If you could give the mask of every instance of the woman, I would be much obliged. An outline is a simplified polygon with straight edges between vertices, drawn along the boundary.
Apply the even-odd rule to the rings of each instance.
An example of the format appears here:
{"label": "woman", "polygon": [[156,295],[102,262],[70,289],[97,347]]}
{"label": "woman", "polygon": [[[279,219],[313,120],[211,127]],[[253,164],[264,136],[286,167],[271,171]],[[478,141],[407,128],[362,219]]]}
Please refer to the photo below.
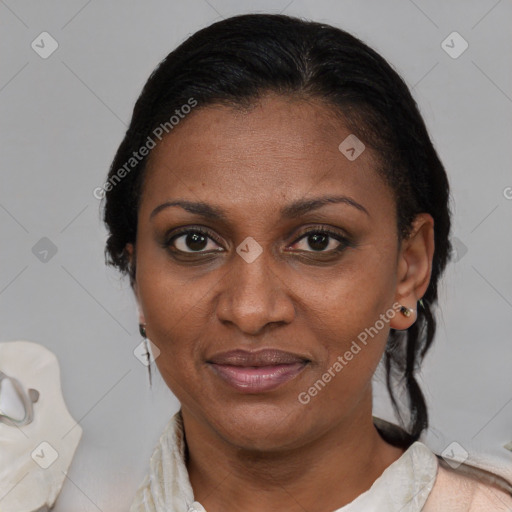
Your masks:
{"label": "woman", "polygon": [[[473,471],[471,476],[450,470],[418,439],[427,426],[427,409],[414,374],[434,338],[437,284],[450,253],[449,189],[446,174],[406,85],[385,60],[359,40],[337,28],[279,15],[244,15],[225,20],[197,32],[165,58],[149,78],[135,106],[131,123],[114,159],[105,187],[106,199],[104,218],[110,234],[106,250],[108,262],[128,274],[140,308],[141,335],[150,339],[160,354],[155,363],[182,408],[170,421],[151,460],[150,473],[137,493],[131,511],[334,511],[505,510],[512,505],[510,482],[496,474]],[[385,364],[392,401],[403,423],[399,428],[372,417],[371,379],[382,358]],[[394,388],[402,381],[408,398],[408,412],[400,409]]]}

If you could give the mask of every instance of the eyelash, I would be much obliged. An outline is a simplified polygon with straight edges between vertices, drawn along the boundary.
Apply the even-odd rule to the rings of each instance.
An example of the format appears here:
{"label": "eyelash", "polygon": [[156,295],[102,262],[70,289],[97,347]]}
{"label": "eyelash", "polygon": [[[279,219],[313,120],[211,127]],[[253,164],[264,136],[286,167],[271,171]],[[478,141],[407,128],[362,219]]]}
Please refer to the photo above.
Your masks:
{"label": "eyelash", "polygon": [[[326,235],[340,242],[339,246],[328,251],[301,251],[306,253],[330,255],[340,253],[348,247],[353,247],[354,245],[347,237],[337,232],[331,230],[322,226],[312,226],[299,235],[291,245],[296,244],[311,234],[321,234]],[[222,244],[212,231],[199,226],[193,228],[189,227],[172,234],[173,235],[165,240],[164,248],[171,248],[175,240],[184,235],[195,233],[201,234],[211,239],[218,245],[222,246]],[[221,252],[220,250],[208,251],[203,252],[199,251],[192,251],[188,252],[173,248],[173,252],[184,255],[211,254],[215,252]]]}
{"label": "eyelash", "polygon": [[323,226],[311,226],[301,233],[291,245],[294,245],[313,234],[320,234],[325,235],[339,242],[339,244],[336,248],[326,251],[316,251],[312,250],[303,252],[307,254],[328,255],[333,255],[341,253],[348,247],[352,247],[353,245],[351,241],[345,236],[338,232],[329,229]]}
{"label": "eyelash", "polygon": [[[164,246],[169,248],[176,239],[184,235],[187,235],[193,233],[198,233],[203,235],[211,239],[218,245],[222,245],[219,239],[210,231],[206,229],[201,227],[196,227],[192,228],[184,228],[175,233],[170,237],[167,240],[164,245]],[[175,248],[175,252],[182,254],[209,254],[212,252],[206,252],[194,251],[188,252],[177,250]],[[213,251],[216,252],[221,252],[219,251]]]}

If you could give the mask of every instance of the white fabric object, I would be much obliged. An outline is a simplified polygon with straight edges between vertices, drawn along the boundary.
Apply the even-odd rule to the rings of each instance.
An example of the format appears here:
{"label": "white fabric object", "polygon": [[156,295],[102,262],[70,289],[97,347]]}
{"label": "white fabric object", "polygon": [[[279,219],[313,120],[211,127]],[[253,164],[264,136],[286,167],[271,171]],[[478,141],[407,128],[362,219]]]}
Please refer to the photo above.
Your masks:
{"label": "white fabric object", "polygon": [[25,416],[25,410],[23,402],[19,396],[13,383],[8,379],[2,379],[0,382],[0,413],[19,421],[23,420]]}
{"label": "white fabric object", "polygon": [[[49,509],[53,506],[63,485],[69,467],[82,434],[82,429],[68,412],[61,391],[59,364],[54,354],[41,345],[26,341],[0,342],[0,369],[10,377],[16,378],[25,389],[32,388],[40,393],[39,398],[34,405],[34,419],[30,424],[20,427],[10,426],[0,422],[0,512],[32,512]],[[4,398],[3,407],[12,409],[11,397]]]}
{"label": "white fabric object", "polygon": [[194,502],[193,493],[185,463],[185,445],[182,419],[179,411],[169,421],[150,460],[150,469],[131,507],[130,512],[207,512],[198,502]]}

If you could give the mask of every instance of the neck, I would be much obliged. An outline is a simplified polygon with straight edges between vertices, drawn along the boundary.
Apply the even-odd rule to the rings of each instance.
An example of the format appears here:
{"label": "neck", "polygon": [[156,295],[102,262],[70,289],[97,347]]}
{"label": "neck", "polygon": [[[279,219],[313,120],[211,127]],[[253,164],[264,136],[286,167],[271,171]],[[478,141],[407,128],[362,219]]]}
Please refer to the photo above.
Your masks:
{"label": "neck", "polygon": [[220,437],[214,430],[199,422],[186,409],[182,409],[187,445],[187,467],[195,498],[210,512],[241,510],[245,512],[259,512],[273,510],[330,512],[349,503],[368,489],[389,465],[400,457],[403,451],[388,444],[381,438],[372,421],[370,396],[369,403],[358,412],[357,416],[340,422],[321,436],[294,449],[270,452],[252,451],[233,446]]}

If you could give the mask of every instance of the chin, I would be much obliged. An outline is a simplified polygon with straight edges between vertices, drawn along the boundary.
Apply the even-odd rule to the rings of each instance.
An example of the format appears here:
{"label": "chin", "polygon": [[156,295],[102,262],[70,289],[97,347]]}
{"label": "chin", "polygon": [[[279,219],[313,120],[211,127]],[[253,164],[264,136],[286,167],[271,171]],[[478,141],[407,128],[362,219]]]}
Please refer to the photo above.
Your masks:
{"label": "chin", "polygon": [[282,404],[271,404],[260,401],[249,403],[230,404],[204,411],[205,416],[207,421],[216,432],[223,440],[244,450],[261,451],[277,451],[287,448],[291,449],[300,445],[300,438],[307,437],[308,423],[305,419],[305,408],[299,404],[292,403],[287,407]]}

